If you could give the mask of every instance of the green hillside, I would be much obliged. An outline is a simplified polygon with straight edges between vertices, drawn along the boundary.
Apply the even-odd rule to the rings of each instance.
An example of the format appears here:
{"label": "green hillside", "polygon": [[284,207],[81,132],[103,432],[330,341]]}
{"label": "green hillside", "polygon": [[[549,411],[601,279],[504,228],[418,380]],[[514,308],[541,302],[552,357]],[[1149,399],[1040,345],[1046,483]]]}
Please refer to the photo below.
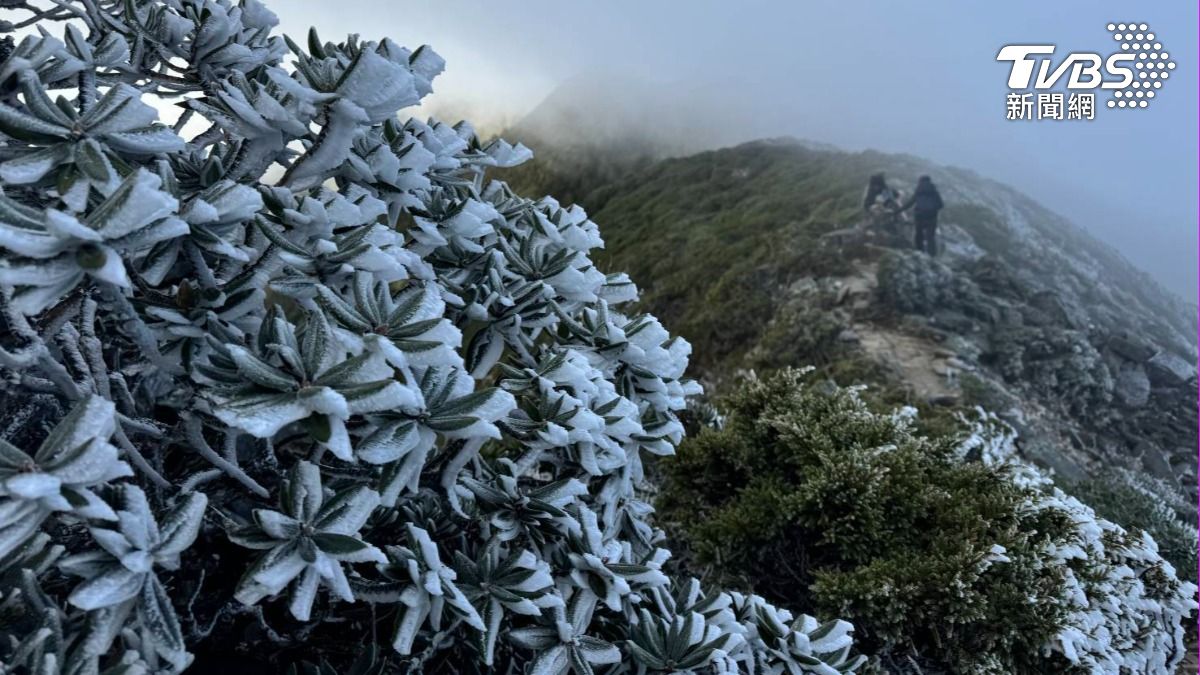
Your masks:
{"label": "green hillside", "polygon": [[[781,138],[658,161],[628,148],[569,148],[534,142],[535,160],[499,175],[524,193],[563,195],[563,203],[580,203],[601,226],[607,248],[595,258],[605,270],[627,270],[643,292],[643,306],[694,344],[692,371],[715,397],[729,391],[739,371],[813,365],[841,384],[869,384],[868,396],[884,404],[917,406],[926,424],[935,426],[976,405],[998,413],[1019,430],[1024,454],[1070,479],[1083,480],[1110,464],[1148,472],[1195,496],[1195,310],[1170,294],[1108,246],[1013,189],[964,170],[937,165],[911,156],[844,152]],[[910,187],[919,174],[932,174],[947,203],[940,230],[945,252],[935,260],[912,252],[906,236],[847,230],[862,220],[859,202],[867,176],[883,169],[895,186]]]}
{"label": "green hillside", "polygon": [[[869,155],[839,155],[809,150],[791,142],[753,144],[659,162],[629,171],[594,171],[589,167],[570,167],[564,161],[533,162],[502,177],[525,191],[577,196],[573,200],[587,208],[593,220],[604,223],[606,250],[596,257],[607,269],[626,269],[643,290],[643,305],[695,344],[694,366],[704,375],[717,378],[743,365],[747,350],[761,339],[778,301],[778,289],[803,275],[834,273],[845,268],[845,255],[820,248],[818,237],[857,216],[859,187],[878,162]],[[589,178],[598,179],[587,193],[578,188]]]}

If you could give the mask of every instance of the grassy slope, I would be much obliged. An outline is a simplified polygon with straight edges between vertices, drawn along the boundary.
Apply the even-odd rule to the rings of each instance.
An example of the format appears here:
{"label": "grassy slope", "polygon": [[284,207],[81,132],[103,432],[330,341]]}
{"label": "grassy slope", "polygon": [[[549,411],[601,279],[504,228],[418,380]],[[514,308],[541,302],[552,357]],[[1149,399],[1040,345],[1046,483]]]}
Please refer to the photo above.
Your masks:
{"label": "grassy slope", "polygon": [[857,215],[859,187],[876,164],[864,156],[808,150],[793,143],[758,143],[666,160],[621,175],[583,195],[578,192],[579,174],[573,171],[556,172],[543,166],[502,175],[521,191],[554,193],[564,183],[601,226],[607,249],[595,257],[602,269],[627,271],[643,291],[643,306],[695,345],[695,367],[704,374],[724,374],[740,365],[745,352],[758,341],[774,312],[780,287],[801,276],[836,273],[846,262],[817,247],[817,237],[850,221]]}
{"label": "grassy slope", "polygon": [[[580,203],[600,226],[608,248],[595,258],[605,271],[627,271],[643,291],[643,306],[695,345],[694,373],[717,379],[747,365],[745,354],[761,340],[785,286],[799,277],[837,275],[846,269],[849,257],[864,253],[819,247],[819,235],[857,221],[860,192],[869,174],[885,168],[893,177],[928,172],[983,190],[1020,209],[1031,227],[1055,248],[1092,260],[1119,297],[1089,298],[1091,284],[1082,275],[1063,269],[1060,259],[1023,241],[1004,225],[997,205],[965,204],[951,197],[943,219],[963,226],[987,252],[1054,288],[1071,288],[1084,303],[1111,307],[1101,315],[1104,329],[1131,328],[1151,337],[1173,333],[1194,338],[1189,311],[1113,250],[1020,194],[964,170],[937,167],[911,156],[815,149],[795,140],[764,141],[655,162],[644,153],[622,147],[603,151],[587,147],[568,149],[537,143],[538,156],[532,163],[499,174],[524,194],[553,194],[565,204]],[[797,355],[788,360],[792,366],[821,361],[819,355]]]}

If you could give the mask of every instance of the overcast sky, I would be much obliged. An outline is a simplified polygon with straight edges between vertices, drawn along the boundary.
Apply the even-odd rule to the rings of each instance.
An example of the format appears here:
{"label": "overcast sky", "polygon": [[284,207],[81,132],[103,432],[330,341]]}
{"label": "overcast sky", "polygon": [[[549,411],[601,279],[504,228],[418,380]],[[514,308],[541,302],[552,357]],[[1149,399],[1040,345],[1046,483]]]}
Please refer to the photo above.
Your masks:
{"label": "overcast sky", "polygon": [[[905,152],[972,169],[1016,186],[1101,237],[1185,298],[1197,298],[1197,2],[1145,3],[1102,1],[1046,3],[1032,0],[986,3],[952,0],[906,3],[842,0],[823,2],[593,0],[502,2],[496,1],[290,0],[274,5],[286,32],[298,37],[312,24],[330,41],[352,31],[371,39],[388,36],[412,48],[427,42],[449,62],[446,73],[436,82],[432,102],[470,111],[488,126],[514,120],[532,109],[561,82],[597,70],[681,89],[704,100],[697,113],[740,125],[745,138],[790,134],[847,148]],[[1150,107],[1138,111],[1099,109],[1093,122],[1010,122],[1003,116],[1008,66],[994,60],[1001,46],[1012,43],[1056,44],[1060,51],[1092,51],[1106,55],[1115,49],[1107,23],[1147,23],[1177,66]]]}

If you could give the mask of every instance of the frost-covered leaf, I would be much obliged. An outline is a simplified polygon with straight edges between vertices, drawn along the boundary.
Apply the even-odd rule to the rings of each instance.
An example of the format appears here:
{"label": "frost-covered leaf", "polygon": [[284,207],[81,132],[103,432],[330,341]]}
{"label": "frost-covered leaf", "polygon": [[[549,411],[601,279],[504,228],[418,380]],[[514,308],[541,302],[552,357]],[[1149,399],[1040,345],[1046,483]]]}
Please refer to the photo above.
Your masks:
{"label": "frost-covered leaf", "polygon": [[153,639],[152,645],[155,652],[176,668],[183,669],[190,661],[178,619],[169,597],[157,578],[151,576],[141,591],[138,603],[138,613],[144,630],[148,631]]}
{"label": "frost-covered leaf", "polygon": [[288,607],[295,618],[307,622],[319,586],[326,586],[338,597],[346,601],[354,599],[341,565],[345,563],[382,562],[386,560],[382,552],[360,538],[359,531],[379,502],[378,494],[363,487],[345,489],[325,501],[319,472],[316,465],[300,461],[293,469],[281,495],[281,506],[289,514],[263,509],[254,510],[254,525],[230,534],[234,542],[250,548],[266,550],[244,575],[236,593],[237,599],[246,604],[255,604],[265,596],[277,594],[296,580]]}
{"label": "frost-covered leaf", "polygon": [[135,572],[118,565],[112,565],[99,575],[85,581],[76,587],[69,597],[70,603],[83,610],[93,610],[112,606],[135,597],[140,593],[148,575],[143,572]]}

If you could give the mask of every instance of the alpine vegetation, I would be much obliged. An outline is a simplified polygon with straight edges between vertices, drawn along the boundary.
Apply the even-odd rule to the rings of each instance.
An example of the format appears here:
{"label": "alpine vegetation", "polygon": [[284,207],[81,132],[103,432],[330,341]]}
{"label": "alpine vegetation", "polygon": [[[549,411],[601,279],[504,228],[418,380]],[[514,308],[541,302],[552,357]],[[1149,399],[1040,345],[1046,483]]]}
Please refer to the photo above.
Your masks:
{"label": "alpine vegetation", "polygon": [[644,455],[670,455],[684,432],[677,415],[697,386],[682,377],[691,349],[652,318],[625,310],[638,296],[627,276],[597,271],[588,254],[604,244],[583,210],[519,197],[484,172],[528,159],[525,147],[478,141],[471,128],[399,117],[427,93],[444,62],[426,46],[412,52],[387,40],[325,43],[312,31],[303,46],[271,33],[278,19],[257,0],[58,0],[52,3],[0,2],[14,16],[2,29],[37,28],[37,33],[0,43],[0,306],[0,397],[6,412],[0,458],[0,671],[41,673],[178,672],[194,662],[316,667],[353,672],[711,673],[847,673],[857,669],[848,623],[794,616],[756,596],[715,590],[662,572],[669,553],[641,495]]}
{"label": "alpine vegetation", "polygon": [[664,519],[693,556],[692,565],[712,566],[715,578],[745,579],[765,597],[819,613],[835,613],[855,622],[859,650],[875,657],[887,672],[939,672],[1005,674],[1063,673],[1073,674],[1172,673],[1185,655],[1185,630],[1196,610],[1196,584],[1181,580],[1145,530],[1125,530],[1053,485],[1039,471],[1017,459],[1012,429],[988,414],[964,424],[965,432],[929,436],[916,431],[913,408],[885,414],[871,410],[855,388],[839,388],[804,371],[784,370],[767,379],[753,380],[727,400],[725,424],[688,439],[670,466],[660,502]]}

